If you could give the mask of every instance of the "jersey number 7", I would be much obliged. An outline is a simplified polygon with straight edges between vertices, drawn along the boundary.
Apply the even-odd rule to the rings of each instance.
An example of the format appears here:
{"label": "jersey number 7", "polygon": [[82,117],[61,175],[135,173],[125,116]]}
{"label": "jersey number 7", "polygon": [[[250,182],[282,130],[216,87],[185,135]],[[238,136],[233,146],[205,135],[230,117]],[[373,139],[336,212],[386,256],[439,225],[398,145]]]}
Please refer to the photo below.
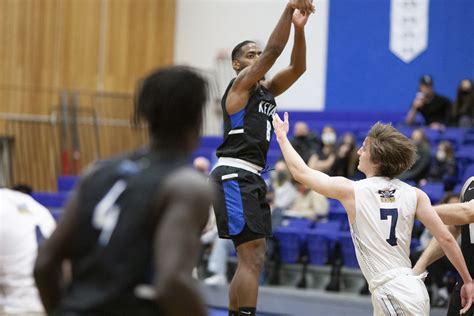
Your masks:
{"label": "jersey number 7", "polygon": [[392,246],[396,246],[397,244],[396,231],[396,226],[398,218],[398,210],[395,208],[381,208],[380,210],[381,220],[387,220],[389,215],[391,217],[391,221],[389,238],[385,240]]}

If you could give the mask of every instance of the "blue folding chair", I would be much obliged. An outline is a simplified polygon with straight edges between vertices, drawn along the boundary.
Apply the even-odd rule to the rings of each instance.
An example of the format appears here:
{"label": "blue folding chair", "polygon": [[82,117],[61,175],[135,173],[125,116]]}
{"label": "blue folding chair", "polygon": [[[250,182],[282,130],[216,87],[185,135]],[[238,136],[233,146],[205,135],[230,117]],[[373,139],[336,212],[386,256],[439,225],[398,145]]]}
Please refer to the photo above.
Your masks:
{"label": "blue folding chair", "polygon": [[354,246],[350,232],[340,232],[339,236],[339,240],[341,247],[344,265],[344,266],[354,268],[359,268],[359,264],[358,264]]}
{"label": "blue folding chair", "polygon": [[428,196],[433,204],[437,204],[443,197],[445,192],[444,191],[444,183],[440,182],[429,182],[424,185],[420,186],[420,189],[424,191]]}

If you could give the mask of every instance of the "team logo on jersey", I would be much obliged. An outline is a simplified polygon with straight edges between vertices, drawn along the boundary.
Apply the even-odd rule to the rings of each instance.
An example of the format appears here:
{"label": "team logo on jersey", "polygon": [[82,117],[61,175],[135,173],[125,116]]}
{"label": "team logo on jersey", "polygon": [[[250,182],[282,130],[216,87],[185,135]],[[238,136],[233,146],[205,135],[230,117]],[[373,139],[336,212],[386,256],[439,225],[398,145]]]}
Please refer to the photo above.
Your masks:
{"label": "team logo on jersey", "polygon": [[276,111],[276,105],[272,103],[265,101],[262,100],[259,104],[259,113],[263,113],[270,117],[274,115]]}
{"label": "team logo on jersey", "polygon": [[378,194],[380,195],[381,201],[381,202],[386,203],[396,202],[395,201],[395,199],[394,194],[396,190],[397,189],[390,190],[392,189],[387,188],[386,189],[380,190],[378,190]]}

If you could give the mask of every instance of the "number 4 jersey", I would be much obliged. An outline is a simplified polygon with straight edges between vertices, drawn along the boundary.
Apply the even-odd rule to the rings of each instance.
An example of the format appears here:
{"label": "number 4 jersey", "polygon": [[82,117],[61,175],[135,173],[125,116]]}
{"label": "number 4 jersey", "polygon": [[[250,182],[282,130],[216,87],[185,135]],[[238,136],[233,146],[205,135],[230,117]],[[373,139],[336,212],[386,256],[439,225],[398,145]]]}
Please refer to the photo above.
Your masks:
{"label": "number 4 jersey", "polygon": [[68,256],[72,264],[72,282],[63,292],[58,314],[79,313],[90,315],[156,315],[158,308],[155,303],[140,296],[139,287],[152,284],[153,276],[153,255],[155,232],[161,216],[162,208],[158,208],[156,203],[162,193],[162,185],[164,180],[173,173],[186,165],[186,160],[171,154],[167,155],[141,150],[131,154],[98,163],[81,182],[80,189],[75,193],[78,197],[78,212],[75,231],[68,245]]}
{"label": "number 4 jersey", "polygon": [[411,268],[411,263],[409,258],[411,238],[417,204],[416,190],[411,186],[397,179],[390,179],[383,177],[371,177],[354,183],[356,215],[355,220],[351,226],[352,236],[359,265],[368,282],[376,276],[386,271],[403,267]]}
{"label": "number 4 jersey", "polygon": [[276,104],[273,96],[268,89],[259,84],[253,93],[251,94],[247,103],[239,112],[229,115],[226,110],[226,101],[228,93],[235,79],[230,82],[222,100],[222,105],[224,124],[224,140],[217,152],[217,157],[229,157],[241,159],[252,163],[264,168],[266,165],[267,154],[272,135],[273,135],[272,117],[276,110]]}

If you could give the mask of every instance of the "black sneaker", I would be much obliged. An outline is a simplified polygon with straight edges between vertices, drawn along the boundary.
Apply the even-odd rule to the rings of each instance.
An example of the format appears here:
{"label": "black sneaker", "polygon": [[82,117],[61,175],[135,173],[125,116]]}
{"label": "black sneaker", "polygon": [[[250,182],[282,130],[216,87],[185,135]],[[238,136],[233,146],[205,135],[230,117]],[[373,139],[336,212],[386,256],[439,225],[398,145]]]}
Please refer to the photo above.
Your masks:
{"label": "black sneaker", "polygon": [[473,199],[474,199],[474,176],[471,176],[464,184],[460,194],[460,201],[463,202],[467,202]]}

